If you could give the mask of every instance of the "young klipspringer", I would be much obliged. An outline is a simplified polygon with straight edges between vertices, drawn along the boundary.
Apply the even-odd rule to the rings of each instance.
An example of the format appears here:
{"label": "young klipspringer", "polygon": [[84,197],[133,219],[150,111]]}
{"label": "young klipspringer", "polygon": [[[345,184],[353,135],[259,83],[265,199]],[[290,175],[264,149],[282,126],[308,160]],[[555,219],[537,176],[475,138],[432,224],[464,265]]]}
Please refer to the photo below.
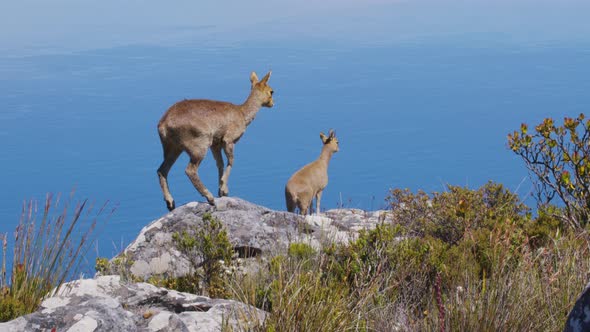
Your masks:
{"label": "young klipspringer", "polygon": [[318,159],[306,165],[291,176],[287,183],[285,190],[286,205],[289,212],[294,212],[297,207],[301,215],[305,215],[309,211],[311,214],[311,206],[314,196],[316,199],[316,213],[320,214],[320,204],[322,192],[328,183],[328,165],[331,158],[334,153],[339,151],[338,141],[333,130],[330,130],[328,137],[324,133],[320,133],[320,137],[323,143],[323,147],[320,155]]}
{"label": "young klipspringer", "polygon": [[[168,172],[181,153],[185,151],[190,156],[190,161],[185,171],[190,180],[201,195],[205,197],[210,204],[214,204],[214,197],[201,181],[198,175],[198,168],[210,147],[216,162],[219,176],[219,196],[228,196],[227,184],[234,158],[234,146],[243,135],[247,126],[251,123],[262,106],[271,108],[274,104],[273,97],[273,89],[267,84],[272,72],[268,72],[259,82],[256,72],[252,72],[250,77],[251,85],[251,91],[245,102],[239,106],[226,102],[200,99],[184,100],[176,103],[169,108],[158,123],[158,130],[163,149],[164,160],[157,172],[168,210],[175,209],[175,201],[169,191],[167,180]],[[224,172],[224,161],[221,153],[222,148],[227,158],[227,166]]]}

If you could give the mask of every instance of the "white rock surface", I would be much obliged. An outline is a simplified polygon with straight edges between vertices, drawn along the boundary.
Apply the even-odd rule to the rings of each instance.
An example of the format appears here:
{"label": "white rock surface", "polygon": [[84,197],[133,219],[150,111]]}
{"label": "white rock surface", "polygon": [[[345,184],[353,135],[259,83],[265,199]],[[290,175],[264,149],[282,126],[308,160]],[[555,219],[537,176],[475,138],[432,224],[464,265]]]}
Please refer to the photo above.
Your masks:
{"label": "white rock surface", "polygon": [[[361,229],[374,229],[379,222],[391,222],[391,218],[387,211],[376,211],[368,212],[356,209],[334,209],[321,214],[303,217],[292,213],[271,210],[234,197],[223,197],[215,200],[216,207],[205,203],[191,202],[174,210],[143,228],[139,236],[118,256],[110,261],[127,260],[131,264],[130,271],[134,276],[146,279],[154,275],[165,277],[185,276],[190,270],[189,260],[175,248],[172,238],[172,234],[197,229],[202,223],[202,217],[207,212],[221,221],[228,232],[230,240],[243,259],[262,256],[267,257],[285,252],[291,242],[303,242],[317,249],[324,244],[333,242],[344,243],[355,239]],[[112,274],[118,273],[116,264],[111,264]],[[251,266],[256,264],[246,261],[245,265]]]}
{"label": "white rock surface", "polygon": [[[45,300],[38,311],[6,323],[0,323],[0,331],[51,331],[55,327],[56,331],[79,332],[104,331],[113,332],[144,331],[220,331],[223,318],[236,331],[248,330],[264,321],[266,315],[263,311],[236,301],[216,299],[168,290],[144,283],[123,283],[118,276],[101,276],[94,279],[77,280],[66,284],[52,297]],[[146,312],[152,314],[143,316]]]}

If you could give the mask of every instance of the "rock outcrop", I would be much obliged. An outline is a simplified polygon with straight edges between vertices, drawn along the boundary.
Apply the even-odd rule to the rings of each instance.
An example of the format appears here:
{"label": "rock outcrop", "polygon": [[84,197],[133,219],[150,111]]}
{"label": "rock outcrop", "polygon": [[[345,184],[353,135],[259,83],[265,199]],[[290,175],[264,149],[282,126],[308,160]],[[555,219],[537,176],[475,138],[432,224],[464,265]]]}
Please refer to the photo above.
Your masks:
{"label": "rock outcrop", "polygon": [[231,327],[235,331],[248,330],[264,321],[265,312],[236,301],[216,299],[168,290],[145,283],[122,283],[119,276],[101,276],[96,278],[73,281],[63,285],[59,292],[43,301],[40,309],[35,313],[20,317],[7,323],[0,323],[0,331],[89,331],[129,332],[136,331],[221,331],[223,326]]}
{"label": "rock outcrop", "polygon": [[582,292],[568,316],[564,329],[564,332],[577,332],[590,331],[590,282]]}
{"label": "rock outcrop", "polygon": [[204,213],[209,213],[225,226],[232,244],[241,258],[266,257],[285,252],[291,242],[303,242],[317,248],[324,242],[345,242],[355,238],[359,230],[373,228],[380,222],[385,220],[390,221],[388,215],[383,211],[366,212],[354,209],[344,209],[330,210],[321,215],[302,217],[292,213],[276,211],[233,197],[223,197],[215,200],[215,207],[205,203],[193,202],[177,208],[163,217],[152,222],[142,229],[138,237],[119,255],[110,261],[119,263],[112,266],[123,265],[136,277],[146,279],[151,276],[172,277],[184,276],[190,271],[189,259],[176,249],[172,239],[173,234],[200,227]]}
{"label": "rock outcrop", "polygon": [[[203,226],[203,216],[207,213],[221,221],[228,233],[230,241],[246,267],[249,261],[256,268],[260,261],[277,254],[283,254],[291,243],[302,242],[316,248],[327,242],[346,242],[355,238],[360,230],[374,228],[379,222],[390,222],[388,215],[382,211],[368,212],[352,209],[329,210],[321,215],[302,217],[291,213],[271,210],[237,198],[224,197],[215,200],[216,206],[194,202],[180,207],[144,227],[137,238],[120,254],[110,261],[112,271],[125,276],[128,280],[147,279],[152,276],[163,277],[177,277],[186,275],[191,268],[188,258],[175,248],[173,234]],[[225,325],[235,331],[249,330],[264,321],[265,312],[237,301],[215,299],[165,289],[146,283],[123,282],[120,276],[107,275],[70,282],[62,286],[61,290],[45,300],[38,311],[6,323],[0,323],[0,331],[110,331],[221,331]]]}

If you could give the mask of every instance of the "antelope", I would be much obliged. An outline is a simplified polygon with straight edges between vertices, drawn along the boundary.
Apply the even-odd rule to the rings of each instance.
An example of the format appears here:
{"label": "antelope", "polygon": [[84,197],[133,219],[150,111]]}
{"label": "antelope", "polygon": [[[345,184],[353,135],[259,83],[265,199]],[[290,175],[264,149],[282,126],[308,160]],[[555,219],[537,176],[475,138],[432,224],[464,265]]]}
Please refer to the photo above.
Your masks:
{"label": "antelope", "polygon": [[[164,159],[157,172],[167,208],[171,211],[175,208],[175,202],[169,190],[167,179],[168,172],[179,156],[184,151],[189,155],[190,160],[185,172],[198,192],[207,199],[209,204],[214,205],[214,197],[199,179],[198,168],[210,148],[216,162],[218,170],[219,186],[218,197],[227,196],[229,192],[227,184],[234,160],[234,147],[244,133],[247,127],[254,119],[261,107],[273,107],[273,89],[267,84],[272,72],[269,71],[260,81],[254,71],[250,74],[251,90],[245,102],[239,106],[228,102],[199,99],[184,100],[176,103],[167,110],[158,123],[158,131],[162,146]],[[222,155],[222,149],[227,159],[227,165],[224,171],[224,161]]]}
{"label": "antelope", "polygon": [[320,135],[323,145],[320,155],[318,159],[306,165],[293,174],[286,184],[285,191],[286,204],[288,212],[294,212],[296,207],[301,215],[306,215],[309,209],[311,215],[311,207],[313,199],[316,198],[316,213],[320,214],[320,204],[322,193],[328,182],[328,165],[331,158],[334,153],[339,151],[338,141],[333,130],[330,130],[328,137],[324,133],[320,133]]}

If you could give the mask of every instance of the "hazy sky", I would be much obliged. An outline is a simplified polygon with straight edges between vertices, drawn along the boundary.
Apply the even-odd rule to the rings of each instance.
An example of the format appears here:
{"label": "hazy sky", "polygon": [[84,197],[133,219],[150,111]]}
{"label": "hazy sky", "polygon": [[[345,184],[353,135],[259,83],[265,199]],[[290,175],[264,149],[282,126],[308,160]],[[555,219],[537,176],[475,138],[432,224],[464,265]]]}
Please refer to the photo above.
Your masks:
{"label": "hazy sky", "polygon": [[165,2],[152,0],[142,1],[104,0],[98,1],[76,0],[21,0],[17,1],[3,1],[0,6],[0,51],[5,55],[44,52],[65,52],[74,50],[100,48],[132,44],[170,44],[206,41],[220,43],[240,42],[251,40],[272,42],[276,40],[325,38],[347,42],[379,42],[443,36],[463,36],[477,39],[479,34],[495,39],[522,42],[588,40],[590,34],[589,1],[496,0],[468,1],[352,0],[295,1],[291,0],[236,0],[202,1],[186,0]]}

